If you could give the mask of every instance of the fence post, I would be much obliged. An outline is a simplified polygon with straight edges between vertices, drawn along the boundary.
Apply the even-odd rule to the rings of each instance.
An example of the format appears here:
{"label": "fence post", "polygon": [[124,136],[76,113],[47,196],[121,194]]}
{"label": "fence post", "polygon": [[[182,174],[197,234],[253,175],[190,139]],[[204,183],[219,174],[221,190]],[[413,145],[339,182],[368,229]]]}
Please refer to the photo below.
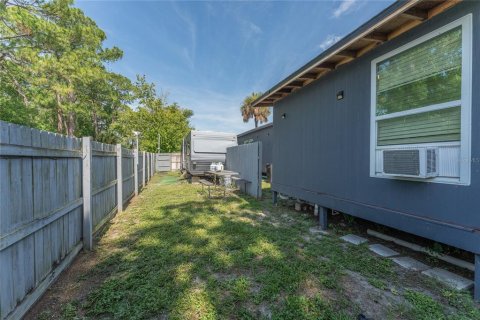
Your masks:
{"label": "fence post", "polygon": [[145,152],[145,171],[146,169],[145,174],[145,184],[148,184],[149,177],[148,176],[148,152]]}
{"label": "fence post", "polygon": [[91,166],[92,160],[92,148],[91,137],[83,137],[82,140],[83,160],[82,163],[82,178],[83,200],[83,245],[84,249],[88,250],[92,250],[92,215],[91,198],[92,170]]}
{"label": "fence post", "polygon": [[135,196],[139,195],[138,194],[138,143],[137,146],[134,150],[134,184]]}
{"label": "fence post", "polygon": [[146,182],[145,180],[146,176],[145,161],[146,153],[147,152],[143,151],[143,155],[142,160],[143,161],[142,168],[142,186],[144,189]]}
{"label": "fence post", "polygon": [[151,174],[151,155],[152,154],[148,153],[148,159],[147,157],[148,161],[148,179],[150,182]]}
{"label": "fence post", "polygon": [[116,146],[117,158],[117,212],[122,212],[123,210],[123,178],[122,157],[122,148],[121,144],[117,144]]}

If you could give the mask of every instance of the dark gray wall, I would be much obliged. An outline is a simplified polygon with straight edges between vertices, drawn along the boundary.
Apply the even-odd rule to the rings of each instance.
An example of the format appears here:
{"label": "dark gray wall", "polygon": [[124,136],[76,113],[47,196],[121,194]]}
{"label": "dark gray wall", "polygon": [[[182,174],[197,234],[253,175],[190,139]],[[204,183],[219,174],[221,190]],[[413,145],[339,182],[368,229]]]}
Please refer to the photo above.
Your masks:
{"label": "dark gray wall", "polygon": [[238,144],[240,145],[245,143],[245,141],[252,140],[255,142],[260,140],[262,143],[262,158],[263,156],[262,165],[262,172],[266,174],[266,165],[274,163],[273,162],[273,124],[268,124],[270,125],[265,125],[256,129],[248,131],[238,135],[237,138]]}
{"label": "dark gray wall", "polygon": [[[463,186],[375,178],[369,177],[370,153],[370,66],[373,59],[390,51],[469,13],[473,13],[473,89],[472,122],[472,159],[480,159],[480,42],[480,1],[466,1],[405,34],[381,46],[369,53],[280,101],[274,108],[275,130],[273,152],[274,160],[272,189],[307,201],[331,208],[474,252],[480,254],[480,163],[472,161],[471,186]],[[338,90],[345,90],[345,100],[337,101],[335,95]],[[288,116],[284,119],[280,118],[283,113]]]}

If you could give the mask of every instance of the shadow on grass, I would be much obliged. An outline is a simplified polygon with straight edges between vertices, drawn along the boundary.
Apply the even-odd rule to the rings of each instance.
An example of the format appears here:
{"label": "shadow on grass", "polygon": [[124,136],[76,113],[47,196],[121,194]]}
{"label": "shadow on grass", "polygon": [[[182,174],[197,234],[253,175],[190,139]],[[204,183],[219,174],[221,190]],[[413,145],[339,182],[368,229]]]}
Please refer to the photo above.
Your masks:
{"label": "shadow on grass", "polygon": [[[141,318],[166,315],[170,318],[249,318],[268,317],[281,309],[280,302],[295,294],[306,280],[311,278],[312,270],[318,269],[318,260],[304,258],[304,249],[298,246],[302,239],[300,229],[308,230],[311,221],[299,220],[301,224],[296,227],[282,223],[281,212],[272,206],[268,200],[259,201],[247,196],[231,195],[224,199],[208,199],[201,194],[198,186],[179,183],[175,185],[161,185],[145,190],[145,200],[134,205],[122,219],[120,228],[124,236],[110,242],[110,251],[98,266],[89,273],[92,277],[97,272],[108,272],[107,281],[89,295],[86,311],[90,316],[125,318]],[[269,190],[265,190],[265,198],[269,197]]]}
{"label": "shadow on grass", "polygon": [[102,261],[88,274],[93,277],[97,272],[108,273],[106,281],[89,295],[85,309],[88,316],[139,319],[152,317],[173,319],[256,318],[309,319],[350,319],[352,315],[360,311],[358,306],[342,297],[340,281],[345,268],[384,280],[393,275],[388,260],[379,260],[366,253],[366,247],[345,248],[334,238],[313,239],[308,229],[316,224],[313,219],[303,214],[286,214],[285,209],[271,206],[269,188],[264,189],[264,200],[233,194],[223,199],[208,199],[201,191],[200,186],[182,183],[163,185],[152,180],[152,187],[145,190],[144,199],[133,204],[131,208],[120,217],[116,227],[123,236],[108,240],[108,249]]}

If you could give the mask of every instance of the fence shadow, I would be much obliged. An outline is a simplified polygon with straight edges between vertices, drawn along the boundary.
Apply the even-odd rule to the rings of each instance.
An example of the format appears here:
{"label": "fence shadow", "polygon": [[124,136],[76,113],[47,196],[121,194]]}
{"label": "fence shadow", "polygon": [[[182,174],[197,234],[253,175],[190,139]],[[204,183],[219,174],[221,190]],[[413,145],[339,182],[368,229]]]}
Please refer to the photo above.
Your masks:
{"label": "fence shadow", "polygon": [[[203,197],[193,200],[182,201],[182,195],[178,194],[178,201],[170,198],[171,203],[157,205],[142,217],[141,226],[121,239],[114,241],[111,255],[96,267],[97,270],[111,270],[106,284],[90,295],[89,302],[89,310],[95,310],[96,315],[119,317],[119,310],[126,312],[125,316],[145,317],[167,313],[174,318],[189,318],[192,304],[202,304],[199,308],[202,312],[214,314],[225,314],[225,310],[242,304],[234,292],[228,293],[222,300],[218,301],[218,288],[220,284],[227,287],[239,279],[249,279],[253,291],[246,293],[257,295],[256,299],[273,298],[288,287],[297,286],[309,276],[308,264],[302,265],[295,261],[291,261],[298,248],[298,239],[284,236],[291,233],[290,226],[275,223],[282,212],[274,212],[268,201],[256,201],[253,197],[233,195],[224,199],[210,199]],[[257,283],[258,275],[272,279],[263,286]],[[284,263],[292,263],[294,268],[284,268]],[[139,306],[130,311],[126,306]],[[199,188],[191,186],[197,192]],[[92,276],[97,271],[92,270]]]}

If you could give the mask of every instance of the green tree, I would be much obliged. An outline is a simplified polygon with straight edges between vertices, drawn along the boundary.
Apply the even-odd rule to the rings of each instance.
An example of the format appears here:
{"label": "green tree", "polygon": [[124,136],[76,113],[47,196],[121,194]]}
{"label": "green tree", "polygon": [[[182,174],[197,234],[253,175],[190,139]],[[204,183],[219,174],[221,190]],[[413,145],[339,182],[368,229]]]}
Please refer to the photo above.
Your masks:
{"label": "green tree", "polygon": [[[167,104],[166,98],[157,96],[154,84],[148,83],[144,77],[138,77],[135,85],[126,77],[107,70],[106,64],[119,60],[123,54],[119,48],[104,48],[105,34],[96,24],[79,9],[73,7],[73,0],[0,0],[0,119],[7,121],[65,134],[79,136],[92,136],[95,140],[108,143],[120,143],[131,145],[133,130],[142,132],[140,139],[143,150],[156,151],[159,133],[162,141],[162,151],[170,152],[180,150],[182,138],[191,130],[189,120],[193,114],[191,110],[181,108],[176,104]],[[137,106],[133,111],[131,105]]]}
{"label": "green tree", "polygon": [[[0,3],[0,106],[0,116],[2,120],[29,125],[33,125],[35,116],[38,114],[36,109],[31,105],[28,95],[29,88],[25,86],[27,76],[28,60],[23,53],[23,49],[28,48],[36,48],[38,39],[34,34],[40,20],[40,5],[26,2],[1,0]],[[28,10],[22,8],[28,8]]]}
{"label": "green tree", "polygon": [[111,126],[122,114],[130,109],[128,105],[134,100],[135,96],[133,90],[133,86],[130,80],[124,76],[113,73],[106,73],[97,79],[93,79],[90,83],[86,83],[79,91],[80,98],[88,105],[88,113],[80,113],[78,116],[78,125],[77,134],[84,136],[91,135],[95,140],[109,143],[116,143],[122,139],[114,130]]}
{"label": "green tree", "polygon": [[[0,113],[2,119],[70,135],[90,135],[101,138],[100,130],[105,130],[118,110],[124,108],[129,99],[129,94],[125,95],[125,90],[129,85],[129,80],[106,70],[105,64],[120,59],[123,53],[119,48],[104,48],[103,43],[106,37],[104,32],[78,8],[73,8],[73,0],[54,0],[47,2],[32,0],[0,0],[0,80],[2,84],[0,91],[0,99],[2,106]],[[94,122],[89,127],[88,122]]]}
{"label": "green tree", "polygon": [[246,124],[250,119],[253,119],[255,124],[255,128],[257,128],[259,123],[264,123],[268,122],[268,117],[271,113],[270,108],[268,107],[252,107],[252,103],[263,94],[260,92],[254,92],[248,96],[244,99],[241,108],[240,106],[240,110],[243,120]]}
{"label": "green tree", "polygon": [[135,110],[129,109],[121,113],[119,119],[114,125],[114,129],[122,139],[122,143],[126,145],[131,145],[134,138],[133,131],[140,132],[139,140],[140,144],[140,149],[151,152],[158,152],[158,142],[159,136],[161,141],[161,152],[176,152],[181,150],[182,139],[192,128],[189,121],[193,114],[192,110],[181,108],[177,103],[168,104],[166,97],[157,95],[155,85],[147,82],[144,76],[138,76],[135,85],[135,102],[138,106]]}

